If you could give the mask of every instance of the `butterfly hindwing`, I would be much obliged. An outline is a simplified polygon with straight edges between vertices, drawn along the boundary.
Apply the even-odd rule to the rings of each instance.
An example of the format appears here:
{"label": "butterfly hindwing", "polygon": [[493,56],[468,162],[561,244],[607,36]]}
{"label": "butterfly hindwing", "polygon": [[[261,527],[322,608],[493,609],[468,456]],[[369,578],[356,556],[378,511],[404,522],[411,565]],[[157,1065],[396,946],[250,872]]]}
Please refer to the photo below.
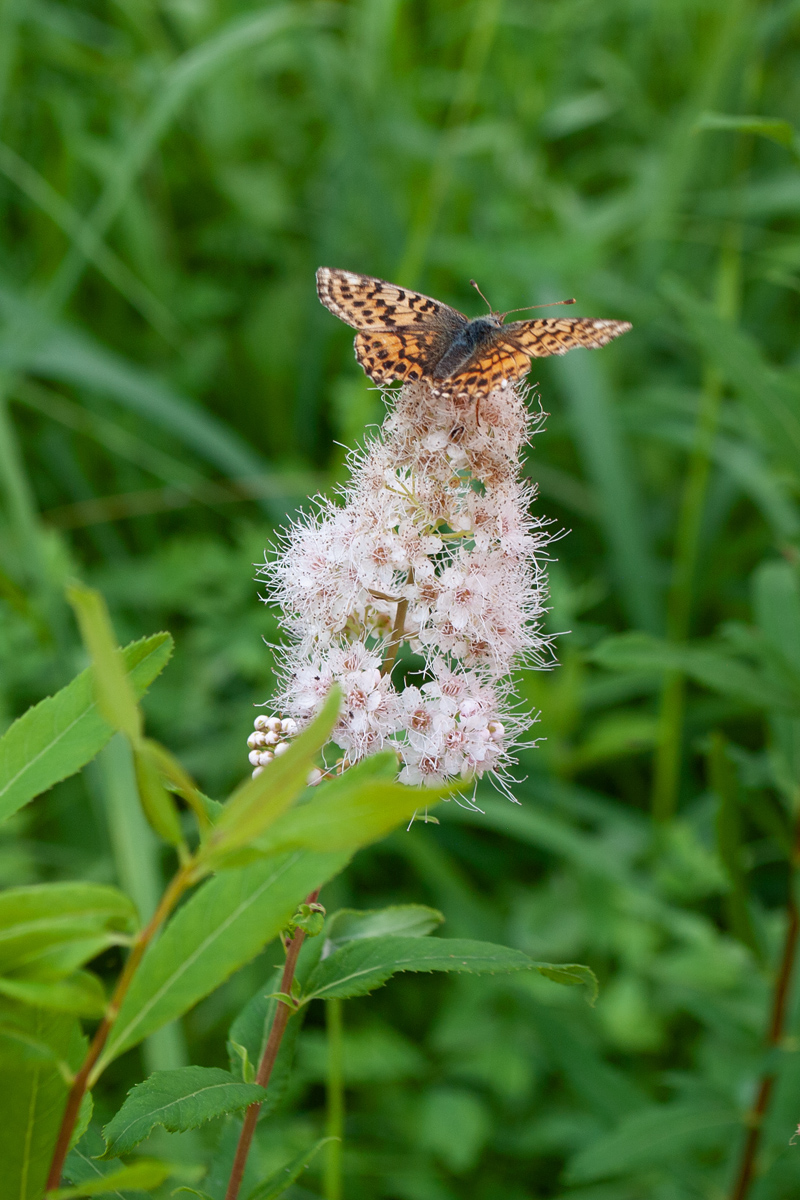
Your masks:
{"label": "butterfly hindwing", "polygon": [[467,319],[448,306],[431,298],[375,278],[351,272],[321,267],[317,272],[317,289],[320,300],[336,316],[355,329],[373,331],[430,327],[455,330],[467,323]]}
{"label": "butterfly hindwing", "polygon": [[428,374],[431,363],[441,351],[442,335],[440,331],[403,329],[395,331],[359,331],[355,339],[355,355],[360,365],[371,380],[380,386],[387,386],[396,380],[405,381],[417,380]]}
{"label": "butterfly hindwing", "polygon": [[511,344],[496,341],[481,348],[460,372],[441,382],[437,379],[435,386],[440,393],[457,396],[469,396],[486,394],[499,387],[512,386],[525,377],[530,369],[530,355]]}

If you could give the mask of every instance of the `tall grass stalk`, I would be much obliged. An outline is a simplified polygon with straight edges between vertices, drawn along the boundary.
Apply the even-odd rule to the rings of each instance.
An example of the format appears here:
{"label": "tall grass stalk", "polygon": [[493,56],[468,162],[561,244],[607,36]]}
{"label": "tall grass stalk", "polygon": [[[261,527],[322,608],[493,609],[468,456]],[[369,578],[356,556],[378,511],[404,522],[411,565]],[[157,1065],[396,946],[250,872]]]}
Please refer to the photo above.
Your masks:
{"label": "tall grass stalk", "polygon": [[324,1174],[324,1200],[342,1200],[343,1190],[342,1168],[345,1108],[343,1062],[343,1003],[339,998],[325,1001],[327,1044],[327,1070],[326,1093],[327,1106],[326,1123],[326,1134],[334,1139],[327,1144]]}

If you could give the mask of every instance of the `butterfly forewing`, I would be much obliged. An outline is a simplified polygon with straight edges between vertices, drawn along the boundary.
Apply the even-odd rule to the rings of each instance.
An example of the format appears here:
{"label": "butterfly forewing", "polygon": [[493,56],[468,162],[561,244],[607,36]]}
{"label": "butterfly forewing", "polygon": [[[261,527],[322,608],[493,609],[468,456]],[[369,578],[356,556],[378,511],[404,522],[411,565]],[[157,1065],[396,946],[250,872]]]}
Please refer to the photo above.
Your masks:
{"label": "butterfly forewing", "polygon": [[505,326],[498,332],[503,343],[521,350],[530,357],[544,357],[563,354],[576,347],[599,348],[632,328],[629,323],[620,321],[584,318],[542,318],[515,322]]}
{"label": "butterfly forewing", "polygon": [[335,315],[355,329],[373,331],[388,331],[397,329],[430,327],[456,330],[467,323],[467,318],[448,306],[429,297],[369,276],[322,267],[317,272],[317,289],[320,300]]}

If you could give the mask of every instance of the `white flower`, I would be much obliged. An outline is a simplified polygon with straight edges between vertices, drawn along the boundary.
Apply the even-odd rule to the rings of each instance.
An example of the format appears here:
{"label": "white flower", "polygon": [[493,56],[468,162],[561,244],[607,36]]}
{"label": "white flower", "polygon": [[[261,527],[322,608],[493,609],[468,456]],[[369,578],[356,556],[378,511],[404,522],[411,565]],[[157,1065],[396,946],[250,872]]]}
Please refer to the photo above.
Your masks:
{"label": "white flower", "polygon": [[[261,568],[269,600],[281,606],[289,642],[278,649],[282,684],[276,701],[282,717],[258,717],[247,746],[257,770],[318,712],[334,680],[343,691],[342,713],[332,736],[346,766],[382,747],[393,747],[400,755],[402,781],[426,785],[504,771],[529,721],[514,708],[509,673],[520,665],[547,665],[552,661],[550,643],[539,627],[546,595],[544,550],[550,539],[547,522],[530,517],[531,484],[519,478],[521,448],[532,426],[521,396],[515,389],[503,388],[481,399],[479,422],[473,406],[434,394],[423,382],[405,386],[389,411],[379,438],[351,459],[352,477],[340,503],[318,500],[316,514],[301,518],[285,535],[277,554]],[[394,669],[401,642],[415,655],[405,669],[416,673],[403,688]]]}

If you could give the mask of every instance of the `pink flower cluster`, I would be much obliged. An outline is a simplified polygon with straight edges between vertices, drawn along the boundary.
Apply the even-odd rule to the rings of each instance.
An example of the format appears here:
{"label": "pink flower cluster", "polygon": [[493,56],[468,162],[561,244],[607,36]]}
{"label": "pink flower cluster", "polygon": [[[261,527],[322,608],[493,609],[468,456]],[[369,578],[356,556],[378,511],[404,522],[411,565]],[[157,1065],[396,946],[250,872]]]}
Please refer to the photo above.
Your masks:
{"label": "pink flower cluster", "polygon": [[545,548],[551,539],[546,521],[530,516],[533,485],[520,478],[520,451],[533,429],[522,395],[515,389],[500,389],[476,402],[434,395],[425,383],[404,386],[377,439],[351,461],[352,477],[339,502],[320,500],[317,513],[299,520],[286,534],[276,556],[259,569],[267,584],[267,600],[281,606],[290,643],[278,648],[282,684],[276,701],[284,717],[301,727],[315,715],[334,680],[340,684],[345,698],[333,739],[346,766],[383,747],[397,750],[403,782],[435,785],[450,779],[502,774],[530,721],[515,704],[509,673],[517,666],[549,666],[552,646],[539,627],[546,595]]}

